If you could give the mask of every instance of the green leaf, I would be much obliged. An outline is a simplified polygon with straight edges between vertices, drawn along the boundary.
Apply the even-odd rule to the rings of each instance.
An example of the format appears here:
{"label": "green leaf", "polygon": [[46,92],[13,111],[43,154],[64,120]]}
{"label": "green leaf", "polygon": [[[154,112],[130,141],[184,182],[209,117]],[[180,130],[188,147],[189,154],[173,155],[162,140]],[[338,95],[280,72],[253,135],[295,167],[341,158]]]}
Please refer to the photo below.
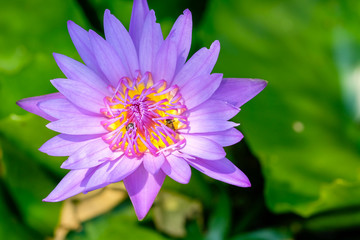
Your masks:
{"label": "green leaf", "polygon": [[35,233],[31,231],[21,222],[21,218],[18,215],[18,210],[11,200],[11,197],[9,192],[5,185],[4,180],[5,173],[6,171],[5,167],[3,150],[3,146],[0,140],[0,217],[1,215],[0,222],[0,239],[8,239],[12,240],[25,239],[38,239]]}
{"label": "green leaf", "polygon": [[10,210],[11,207],[5,202],[6,196],[3,192],[2,186],[0,186],[0,217],[1,215],[0,222],[1,227],[0,230],[0,239],[7,239],[12,240],[27,239],[32,240],[39,239],[37,235],[32,232],[28,229],[21,223],[20,222]]}
{"label": "green leaf", "polygon": [[[20,220],[19,227],[13,227],[13,231],[17,231],[23,224],[24,234],[20,230],[13,235],[27,234],[26,229],[31,229],[36,233],[35,238],[40,238],[37,234],[43,236],[51,236],[58,220],[60,204],[56,203],[45,203],[41,201],[55,186],[57,181],[50,177],[51,171],[59,176],[66,173],[58,168],[60,162],[41,153],[37,149],[49,138],[56,134],[44,128],[47,122],[31,114],[19,116],[26,113],[14,103],[19,99],[56,92],[48,80],[63,76],[52,57],[52,52],[58,52],[74,57],[79,58],[67,32],[66,21],[71,19],[80,24],[87,25],[80,10],[74,1],[68,0],[60,0],[50,1],[40,0],[28,1],[16,0],[2,2],[0,12],[0,24],[1,28],[0,43],[0,140],[3,147],[3,156],[0,173],[4,185],[8,191],[6,202],[17,209]],[[31,232],[28,236],[20,237],[17,239],[33,239]],[[7,215],[10,220],[15,217],[12,212]],[[6,207],[1,201],[1,208]]]}
{"label": "green leaf", "polygon": [[80,24],[85,25],[85,24],[78,8],[72,0],[61,0],[51,1],[39,0],[29,1],[15,0],[13,1],[3,1],[1,5],[0,14],[0,24],[1,28],[0,43],[0,100],[1,104],[0,115],[0,119],[12,113],[25,113],[15,103],[18,99],[46,94],[55,91],[48,80],[63,76],[52,57],[53,52],[63,53],[72,57],[77,55],[67,32],[66,22],[71,19]]}
{"label": "green leaf", "polygon": [[357,209],[348,209],[344,211],[336,212],[328,214],[323,214],[319,216],[315,216],[307,220],[304,225],[305,229],[309,231],[318,232],[325,232],[330,230],[332,231],[341,230],[347,228],[352,228],[356,229],[360,224],[360,215],[358,207]]}
{"label": "green leaf", "polygon": [[241,234],[230,239],[232,240],[286,240],[293,239],[290,234],[286,231],[278,229],[272,228],[268,228],[270,229],[263,229],[249,233]]}
{"label": "green leaf", "polygon": [[0,142],[3,148],[2,166],[4,170],[2,178],[4,183],[12,197],[10,198],[14,200],[13,204],[17,207],[22,218],[27,225],[44,235],[51,236],[54,229],[58,221],[58,217],[60,209],[60,203],[46,203],[41,201],[46,195],[50,193],[55,184],[55,182],[31,159],[23,152],[18,150],[15,145],[10,142],[5,140],[0,135]]}
{"label": "green leaf", "polygon": [[226,236],[229,229],[231,225],[231,203],[228,195],[224,190],[220,190],[219,197],[215,206],[214,210],[211,214],[209,221],[208,231],[206,235],[206,240],[211,240],[226,239]]}
{"label": "green leaf", "polygon": [[7,141],[11,141],[16,147],[20,151],[24,152],[32,161],[37,162],[49,169],[54,173],[55,173],[59,176],[63,176],[65,171],[59,168],[61,162],[64,158],[55,157],[51,157],[39,151],[40,146],[44,143],[49,139],[56,135],[56,133],[46,128],[45,126],[48,122],[40,117],[30,113],[23,116],[13,114],[6,118],[0,120],[0,132]]}
{"label": "green leaf", "polygon": [[360,132],[343,105],[336,65],[333,56],[333,35],[338,21],[342,22],[347,29],[353,29],[356,23],[344,20],[357,14],[354,9],[359,9],[360,5],[348,6],[339,2],[332,4],[312,0],[300,1],[264,1],[211,0],[199,36],[207,44],[218,38],[222,45],[220,56],[214,72],[224,72],[224,77],[241,77],[262,78],[269,82],[267,88],[258,96],[245,105],[236,120],[242,124],[241,129],[252,150],[260,159],[265,180],[266,201],[269,208],[277,213],[294,212],[304,216],[308,216],[328,210],[360,205],[359,190],[356,186],[360,184],[359,140]]}

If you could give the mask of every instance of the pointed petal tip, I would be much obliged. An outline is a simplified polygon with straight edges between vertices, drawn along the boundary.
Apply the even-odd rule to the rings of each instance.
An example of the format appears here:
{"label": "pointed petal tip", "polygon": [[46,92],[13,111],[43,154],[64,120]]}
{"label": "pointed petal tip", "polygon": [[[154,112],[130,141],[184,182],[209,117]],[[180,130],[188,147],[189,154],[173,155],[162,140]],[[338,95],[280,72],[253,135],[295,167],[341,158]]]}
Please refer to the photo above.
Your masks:
{"label": "pointed petal tip", "polygon": [[146,216],[148,212],[149,211],[144,212],[146,211],[142,211],[135,209],[135,213],[139,221],[142,221]]}
{"label": "pointed petal tip", "polygon": [[60,168],[65,169],[71,169],[67,167],[71,166],[71,164],[68,164],[67,161],[65,161],[61,164]]}
{"label": "pointed petal tip", "polygon": [[241,177],[239,177],[235,183],[234,185],[233,183],[233,185],[244,188],[248,188],[251,187],[251,183],[248,177],[243,173]]}
{"label": "pointed petal tip", "polygon": [[191,17],[192,14],[190,10],[189,9],[185,9],[183,12],[184,15],[190,15]]}
{"label": "pointed petal tip", "polygon": [[104,20],[104,25],[111,21],[111,17],[113,17],[115,16],[112,16],[111,11],[108,9],[106,9],[104,13],[103,22]]}
{"label": "pointed petal tip", "polygon": [[59,67],[63,64],[61,64],[61,60],[65,58],[66,57],[68,57],[64,55],[59,53],[53,52],[53,57],[55,61],[58,65]]}
{"label": "pointed petal tip", "polygon": [[72,27],[75,23],[71,20],[68,20],[67,23],[68,28]]}
{"label": "pointed petal tip", "polygon": [[258,88],[257,89],[259,94],[267,85],[268,83],[268,81],[260,79],[254,79],[250,78],[249,80],[251,80],[252,87]]}
{"label": "pointed petal tip", "polygon": [[52,130],[51,128],[52,126],[51,122],[47,124],[44,126]]}
{"label": "pointed petal tip", "polygon": [[71,20],[68,20],[67,22],[67,26],[69,33],[74,32],[76,32],[80,27],[81,29],[81,27]]}
{"label": "pointed petal tip", "polygon": [[220,48],[220,44],[219,40],[216,40],[211,44],[210,49],[219,48]]}
{"label": "pointed petal tip", "polygon": [[236,185],[239,187],[247,188],[251,187],[251,183],[248,177],[244,174],[243,178],[242,178],[240,182],[239,180],[239,184]]}
{"label": "pointed petal tip", "polygon": [[260,85],[264,85],[264,87],[267,86],[268,82],[267,80],[259,79],[252,79],[251,77],[250,81],[251,79],[254,83],[258,83]]}
{"label": "pointed petal tip", "polygon": [[46,149],[45,151],[42,145],[39,149],[38,147],[38,151],[48,154],[46,152]]}
{"label": "pointed petal tip", "polygon": [[[16,105],[17,105],[21,108],[29,112],[32,112],[30,111],[29,111],[31,106],[30,102],[29,102],[26,97],[25,99],[23,99],[16,101]],[[37,104],[36,105],[37,107]]]}
{"label": "pointed petal tip", "polygon": [[47,197],[41,200],[44,202],[55,202],[51,200]]}
{"label": "pointed petal tip", "polygon": [[50,197],[51,193],[45,198],[41,200],[44,202],[58,202],[63,200],[61,199],[60,201],[59,198],[54,198]]}
{"label": "pointed petal tip", "polygon": [[72,39],[73,41],[74,34],[76,35],[78,34],[83,35],[80,33],[85,32],[87,31],[85,30],[80,26],[71,20],[68,20],[67,23],[68,33],[69,31],[70,36]]}
{"label": "pointed petal tip", "polygon": [[23,108],[23,99],[16,101],[16,105],[20,106],[19,107]]}

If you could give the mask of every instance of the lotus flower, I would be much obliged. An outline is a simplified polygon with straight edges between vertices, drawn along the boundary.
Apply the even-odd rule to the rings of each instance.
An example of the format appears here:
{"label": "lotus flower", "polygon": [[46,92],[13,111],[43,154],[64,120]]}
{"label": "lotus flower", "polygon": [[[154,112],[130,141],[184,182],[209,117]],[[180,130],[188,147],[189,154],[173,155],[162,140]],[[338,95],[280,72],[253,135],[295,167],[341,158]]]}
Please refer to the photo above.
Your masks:
{"label": "lotus flower", "polygon": [[93,31],[86,31],[72,21],[68,21],[68,29],[72,40],[84,64],[60,54],[54,54],[55,59],[66,78],[50,80],[52,84],[60,92],[42,96],[29,98],[18,101],[19,106],[50,121],[47,127],[61,134],[49,140],[39,150],[52,156],[70,156],[60,167],[71,170],[44,200],[50,202],[61,201],[77,194],[84,193],[101,188],[111,183],[123,181],[134,207],[137,216],[140,221],[146,216],[167,176],[180,183],[185,184],[189,182],[191,174],[190,166],[217,180],[241,187],[249,187],[250,183],[246,175],[227,159],[223,147],[238,143],[244,136],[235,128],[238,124],[228,121],[239,112],[239,107],[259,93],[267,85],[264,80],[223,78],[223,74],[211,73],[219,55],[220,45],[218,41],[213,42],[209,49],[203,48],[198,51],[187,61],[192,35],[192,20],[191,11],[187,10],[177,19],[165,41],[160,26],[156,21],[154,10],[149,10],[146,0],[135,0],[128,32],[121,22],[106,9],[104,18],[105,39]]}

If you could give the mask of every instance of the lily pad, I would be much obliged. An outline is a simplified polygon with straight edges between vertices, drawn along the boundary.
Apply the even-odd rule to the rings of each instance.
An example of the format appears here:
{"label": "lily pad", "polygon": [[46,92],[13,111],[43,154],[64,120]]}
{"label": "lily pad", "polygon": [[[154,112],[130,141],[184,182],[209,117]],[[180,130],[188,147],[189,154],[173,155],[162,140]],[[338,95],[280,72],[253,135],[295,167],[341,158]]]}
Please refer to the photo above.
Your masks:
{"label": "lily pad", "polygon": [[240,123],[247,142],[255,155],[260,159],[265,180],[266,201],[269,208],[276,213],[293,212],[305,216],[329,210],[360,205],[360,188],[354,187],[360,184],[359,140],[360,132],[352,118],[347,113],[343,104],[338,73],[333,54],[333,35],[338,21],[342,22],[345,28],[353,29],[355,23],[343,19],[354,13],[351,9],[360,7],[359,3],[354,3],[357,7],[339,2],[327,3],[312,0],[300,1],[264,1],[211,0],[199,37],[206,43],[218,38],[222,45],[219,59],[214,71],[226,73],[224,77],[239,77],[262,78],[269,82],[268,87],[256,97],[244,106],[236,119]]}

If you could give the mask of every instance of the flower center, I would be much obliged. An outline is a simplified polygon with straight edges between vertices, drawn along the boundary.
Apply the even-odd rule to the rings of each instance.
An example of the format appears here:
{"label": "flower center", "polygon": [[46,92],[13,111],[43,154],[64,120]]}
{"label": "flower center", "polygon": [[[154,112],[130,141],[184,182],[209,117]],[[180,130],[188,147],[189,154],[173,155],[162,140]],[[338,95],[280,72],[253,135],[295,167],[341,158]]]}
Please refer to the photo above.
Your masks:
{"label": "flower center", "polygon": [[101,113],[105,115],[108,119],[100,123],[110,132],[103,136],[103,140],[108,143],[112,151],[122,151],[128,156],[141,156],[146,152],[156,155],[165,151],[172,151],[181,148],[185,141],[177,131],[187,127],[187,119],[185,115],[186,107],[177,86],[167,87],[167,83],[163,80],[154,84],[150,72],[143,76],[139,75],[133,82],[128,78],[122,78],[116,88],[110,87],[114,92],[113,96],[104,97],[105,108],[101,109]]}

